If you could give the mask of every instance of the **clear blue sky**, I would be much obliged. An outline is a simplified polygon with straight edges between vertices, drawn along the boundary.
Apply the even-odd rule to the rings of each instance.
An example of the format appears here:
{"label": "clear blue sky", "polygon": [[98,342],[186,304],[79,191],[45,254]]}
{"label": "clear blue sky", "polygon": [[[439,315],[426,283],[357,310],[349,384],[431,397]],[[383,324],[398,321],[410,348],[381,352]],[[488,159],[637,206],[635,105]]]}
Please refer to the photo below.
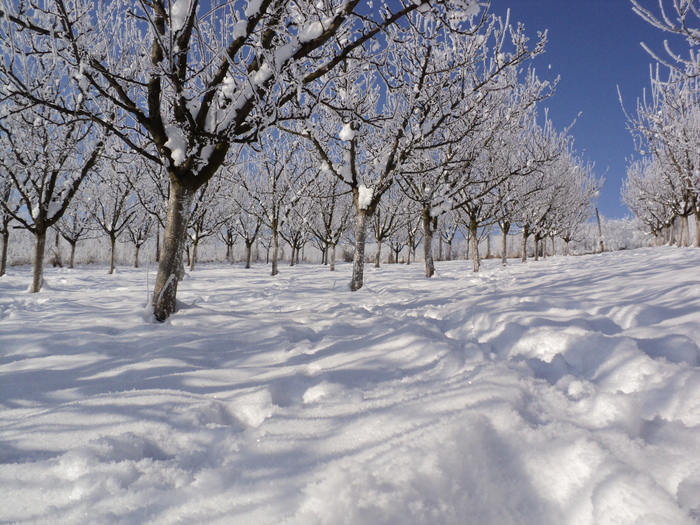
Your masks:
{"label": "clear blue sky", "polygon": [[[621,89],[626,110],[634,110],[637,100],[649,84],[649,66],[655,61],[640,45],[644,42],[663,56],[663,40],[671,40],[673,49],[687,55],[688,44],[648,24],[632,11],[630,0],[491,0],[491,12],[503,16],[510,7],[511,23],[522,22],[534,43],[538,31],[548,30],[548,42],[545,53],[533,61],[539,76],[544,79],[561,78],[555,95],[543,104],[550,109],[550,116],[559,129],[566,127],[582,112],[571,132],[574,137],[577,150],[596,164],[596,174],[601,175],[607,171],[606,182],[598,202],[600,211],[605,217],[618,218],[631,214],[620,201],[620,188],[625,175],[627,159],[636,154],[632,137],[626,127],[626,121],[618,99],[617,86]],[[657,5],[656,0],[648,0],[643,4],[651,7]]]}

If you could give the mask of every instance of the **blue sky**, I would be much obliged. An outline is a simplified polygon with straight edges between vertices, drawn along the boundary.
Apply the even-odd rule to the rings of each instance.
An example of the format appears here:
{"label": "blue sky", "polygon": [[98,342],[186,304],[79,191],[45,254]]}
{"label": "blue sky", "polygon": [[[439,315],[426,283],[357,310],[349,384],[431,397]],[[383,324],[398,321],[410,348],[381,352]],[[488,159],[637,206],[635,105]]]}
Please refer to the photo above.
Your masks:
{"label": "blue sky", "polygon": [[[606,182],[598,202],[599,210],[605,217],[618,218],[631,214],[620,202],[620,188],[625,175],[627,159],[636,154],[632,137],[626,127],[626,120],[618,100],[617,85],[621,90],[626,109],[633,110],[637,100],[649,84],[649,67],[654,61],[639,43],[644,42],[663,56],[663,41],[671,36],[651,26],[634,13],[630,0],[491,0],[491,12],[502,16],[510,7],[512,23],[522,22],[534,43],[538,31],[548,29],[548,42],[545,53],[533,61],[539,76],[545,79],[561,78],[555,95],[543,104],[550,109],[550,116],[559,129],[566,127],[582,112],[571,132],[574,137],[577,150],[596,164],[597,175],[606,174]],[[671,41],[673,49],[686,55],[688,46],[677,38]],[[651,7],[657,5],[656,0],[648,0],[643,4]]]}

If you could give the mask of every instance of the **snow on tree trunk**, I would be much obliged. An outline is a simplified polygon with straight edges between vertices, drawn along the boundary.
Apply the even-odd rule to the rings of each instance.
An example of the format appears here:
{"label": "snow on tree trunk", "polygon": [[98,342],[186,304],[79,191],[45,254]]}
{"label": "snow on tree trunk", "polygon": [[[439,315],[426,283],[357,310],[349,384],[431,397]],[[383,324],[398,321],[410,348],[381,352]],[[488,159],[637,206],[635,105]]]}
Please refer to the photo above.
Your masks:
{"label": "snow on tree trunk", "polygon": [[6,271],[8,250],[9,238],[9,230],[6,229],[2,234],[2,247],[0,253],[0,277],[5,275]]}
{"label": "snow on tree trunk", "polygon": [[357,213],[355,235],[355,251],[353,261],[353,265],[352,276],[350,286],[351,291],[356,291],[363,287],[364,261],[367,224],[369,218],[365,209],[359,209]]}
{"label": "snow on tree trunk", "polygon": [[510,223],[506,222],[500,224],[501,230],[501,260],[502,266],[507,266],[507,252],[508,244],[507,240],[508,233],[510,229]]}
{"label": "snow on tree trunk", "polygon": [[424,250],[425,272],[426,279],[432,277],[435,273],[434,260],[432,250],[432,244],[434,231],[433,224],[433,220],[430,214],[430,209],[428,206],[424,206],[422,212],[422,220],[424,236],[423,245]]}
{"label": "snow on tree trunk", "polygon": [[38,293],[41,289],[43,282],[43,261],[45,252],[46,240],[46,232],[42,230],[35,230],[35,241],[33,265],[33,280],[29,292],[32,293]]}
{"label": "snow on tree trunk", "polygon": [[335,271],[336,244],[334,243],[330,243],[328,247],[328,251],[327,256],[328,262],[330,269],[330,271]]}
{"label": "snow on tree trunk", "polygon": [[159,259],[159,267],[154,289],[153,301],[154,315],[158,321],[164,321],[176,310],[176,296],[178,284],[182,270],[183,256],[187,235],[187,226],[193,198],[195,191],[180,183],[172,182],[169,198],[162,250]]}

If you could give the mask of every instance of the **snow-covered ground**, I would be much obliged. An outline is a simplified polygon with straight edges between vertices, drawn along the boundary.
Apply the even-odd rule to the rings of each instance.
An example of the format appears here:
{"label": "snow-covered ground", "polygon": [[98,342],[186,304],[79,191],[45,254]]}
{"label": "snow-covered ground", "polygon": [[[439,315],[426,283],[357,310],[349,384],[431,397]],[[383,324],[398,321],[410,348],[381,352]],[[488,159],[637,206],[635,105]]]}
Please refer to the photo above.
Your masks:
{"label": "snow-covered ground", "polygon": [[0,522],[107,524],[428,524],[433,525],[698,524],[700,515],[700,250],[662,248],[580,257],[559,257],[502,268],[490,260],[478,275],[464,262],[438,263],[438,276],[426,281],[421,265],[368,268],[366,287],[356,293],[348,292],[349,266],[332,273],[314,264],[285,269],[274,279],[265,267],[201,266],[180,285],[181,310],[164,325],[152,324],[145,308],[146,270],[123,269],[111,277],[99,265],[73,270],[47,268],[47,288],[39,294],[28,295],[29,267],[12,268],[0,281]]}

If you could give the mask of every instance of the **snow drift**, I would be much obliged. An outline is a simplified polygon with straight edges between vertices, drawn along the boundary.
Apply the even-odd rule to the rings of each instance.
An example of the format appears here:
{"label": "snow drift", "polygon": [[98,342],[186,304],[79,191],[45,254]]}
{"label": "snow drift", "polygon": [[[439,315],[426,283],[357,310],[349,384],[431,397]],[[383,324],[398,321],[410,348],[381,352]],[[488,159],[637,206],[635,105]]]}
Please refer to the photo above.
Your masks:
{"label": "snow drift", "polygon": [[668,248],[546,260],[502,268],[489,260],[477,275],[463,262],[438,263],[438,276],[426,281],[421,265],[395,265],[368,272],[366,285],[360,292],[348,293],[349,266],[332,273],[311,265],[297,266],[272,279],[264,266],[250,270],[211,265],[195,271],[180,286],[180,311],[162,326],[151,322],[145,303],[146,270],[123,269],[109,277],[102,266],[74,270],[46,269],[47,287],[39,294],[25,294],[31,270],[17,267],[0,284],[0,521],[30,523],[174,524],[179,523],[272,524],[611,524],[694,524],[700,520],[700,376],[698,367],[700,334],[700,250]]}

